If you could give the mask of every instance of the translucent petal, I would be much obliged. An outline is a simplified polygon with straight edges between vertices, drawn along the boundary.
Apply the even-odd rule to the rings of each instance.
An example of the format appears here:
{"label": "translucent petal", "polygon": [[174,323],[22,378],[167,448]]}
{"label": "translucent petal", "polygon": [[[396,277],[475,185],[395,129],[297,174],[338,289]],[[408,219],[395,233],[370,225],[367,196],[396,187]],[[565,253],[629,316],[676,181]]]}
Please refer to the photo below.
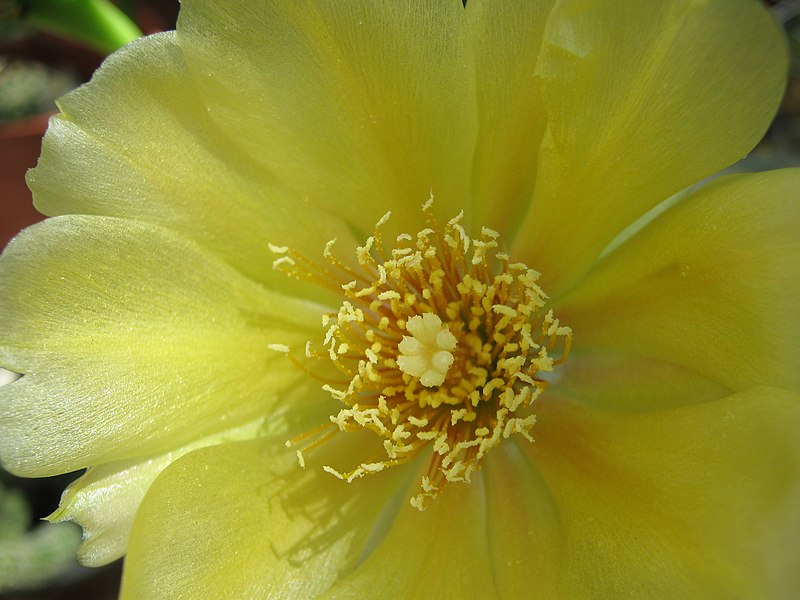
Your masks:
{"label": "translucent petal", "polygon": [[[276,256],[268,249],[268,241],[281,245],[290,242],[293,248],[316,259],[329,239],[349,240],[350,229],[338,216],[329,198],[313,203],[303,189],[290,189],[275,170],[267,168],[238,146],[234,133],[221,124],[216,126],[201,98],[172,32],[141,39],[113,54],[95,74],[92,81],[59,101],[62,114],[51,120],[38,166],[27,175],[38,209],[48,215],[77,213],[119,216],[170,227],[208,247],[246,275],[284,289],[302,288],[271,267]],[[359,226],[371,226],[375,221],[365,220]]]}
{"label": "translucent petal", "polygon": [[[508,548],[511,553],[496,555],[497,576],[512,590],[532,589],[541,580],[557,592],[554,597],[741,598],[791,598],[800,594],[800,561],[795,550],[800,530],[800,439],[796,434],[800,421],[800,396],[768,387],[693,406],[635,415],[596,411],[578,403],[552,397],[539,404],[535,443],[519,445],[538,477],[515,477],[492,459],[487,468],[490,488],[497,502],[489,524],[497,548]],[[516,512],[498,499],[520,497],[519,504],[539,508],[542,517],[529,526],[524,518],[515,529]],[[525,547],[548,556],[534,560],[530,570],[509,568]],[[505,492],[518,485],[522,488],[509,497]]]}
{"label": "translucent petal", "polygon": [[[503,443],[488,454],[481,471],[484,484],[486,511],[486,543],[489,549],[489,563],[493,573],[499,597],[504,599],[529,598],[555,599],[566,597],[557,593],[561,553],[561,515],[547,484],[525,453],[512,440]],[[537,437],[538,423],[532,434]]]}
{"label": "translucent petal", "polygon": [[469,176],[476,129],[473,81],[468,41],[464,31],[464,10],[460,0],[409,3],[386,0],[354,0],[349,2],[251,0],[236,2],[184,2],[178,23],[178,39],[210,118],[234,140],[243,153],[280,176],[290,189],[297,190],[313,204],[323,205],[350,222],[370,226],[389,208],[396,209],[394,223],[408,227],[408,218],[418,221],[417,209],[433,192],[443,215],[455,215],[468,196]]}
{"label": "translucent petal", "polygon": [[755,385],[773,385],[800,391],[800,319],[796,304],[800,294],[800,237],[796,234],[800,229],[800,168],[757,174],[722,177],[677,204],[605,258],[574,290],[556,302],[558,315],[574,329],[576,351],[619,352],[676,365],[731,390],[742,390]]}
{"label": "translucent petal", "polygon": [[[407,496],[377,545],[353,572],[348,574],[323,597],[341,599],[373,597],[433,598],[442,599],[480,598],[487,599],[498,598],[487,540],[490,534],[486,517],[486,506],[482,476],[477,474],[470,485],[452,484],[422,512],[410,506]],[[417,494],[420,476],[427,472],[421,469],[412,482],[412,493]]]}
{"label": "translucent petal", "polygon": [[502,232],[513,231],[518,227],[517,221],[527,208],[533,188],[539,145],[547,126],[547,114],[541,97],[540,80],[534,76],[545,26],[554,0],[470,0],[466,6],[466,17],[474,52],[479,134],[473,166],[472,181],[473,208],[471,212],[473,231],[479,231],[481,226],[488,226]]}
{"label": "translucent petal", "polygon": [[62,496],[59,508],[47,518],[52,522],[72,521],[80,525],[83,531],[83,541],[78,550],[78,558],[85,566],[102,566],[122,557],[126,551],[131,527],[137,510],[145,494],[156,477],[172,462],[188,452],[198,448],[239,439],[253,439],[262,425],[261,420],[222,434],[217,434],[159,456],[117,462],[89,468],[85,474],[69,485]]}
{"label": "translucent petal", "polygon": [[[321,470],[319,463],[300,468],[293,452],[266,440],[216,446],[190,453],[166,469],[149,490],[134,524],[123,582],[122,599],[198,597],[231,598],[313,598],[330,586],[341,573],[357,563],[373,526],[391,495],[398,490],[397,471],[391,470],[348,484]],[[338,439],[323,446],[325,460],[359,452],[349,439]],[[344,453],[338,445],[344,441]]]}
{"label": "translucent petal", "polygon": [[270,344],[283,344],[300,351],[317,326],[321,308],[268,290],[248,280],[197,245],[167,230],[151,225],[108,217],[68,216],[50,219],[21,233],[0,258],[0,322],[4,323],[0,346],[0,364],[25,376],[0,389],[0,456],[5,467],[18,474],[40,476],[72,471],[86,466],[165,452],[216,432],[283,409],[306,387],[314,384],[282,354],[268,348]]}
{"label": "translucent petal", "polygon": [[599,346],[598,347],[574,348],[566,362],[558,368],[554,381],[558,386],[558,394],[608,410],[643,412],[670,408],[720,399],[732,393],[732,389],[689,366],[647,357],[639,353]]}
{"label": "translucent petal", "polygon": [[537,70],[549,125],[540,149],[532,207],[519,229],[514,255],[541,271],[543,288],[555,296],[582,274],[606,244],[627,225],[662,200],[745,156],[765,131],[782,96],[788,62],[782,33],[761,3],[744,0],[680,0],[657,2],[608,2],[600,0],[569,0],[559,3],[549,18]]}

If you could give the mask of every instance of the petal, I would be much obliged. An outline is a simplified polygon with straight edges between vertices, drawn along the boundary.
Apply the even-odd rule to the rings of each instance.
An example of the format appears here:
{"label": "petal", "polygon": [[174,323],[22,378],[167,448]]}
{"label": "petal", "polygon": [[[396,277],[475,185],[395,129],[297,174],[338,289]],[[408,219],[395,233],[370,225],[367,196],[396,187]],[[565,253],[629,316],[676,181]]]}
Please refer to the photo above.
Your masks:
{"label": "petal", "polygon": [[732,390],[743,390],[755,385],[773,385],[800,391],[800,345],[800,319],[796,308],[800,292],[800,239],[797,234],[800,229],[800,168],[757,174],[721,177],[671,208],[608,256],[571,293],[556,301],[558,315],[574,329],[576,350],[622,352],[676,365]]}
{"label": "petal", "polygon": [[325,243],[331,238],[349,239],[349,230],[330,208],[322,210],[308,201],[307,194],[288,189],[273,173],[240,149],[228,130],[212,122],[172,33],[164,33],[136,41],[111,56],[95,74],[91,82],[58,101],[63,113],[51,120],[38,166],[27,175],[38,209],[48,215],[81,213],[124,217],[170,227],[198,241],[250,277],[289,290],[299,286],[271,268],[275,256],[269,251],[268,241],[281,245],[287,242],[310,258],[320,256]]}
{"label": "petal", "polygon": [[644,411],[659,410],[720,399],[732,393],[732,389],[687,366],[647,357],[637,353],[600,346],[584,348],[577,344],[564,364],[558,367],[557,376],[551,379],[559,395],[575,400],[589,403],[595,407],[613,411]]}
{"label": "petal", "polygon": [[178,23],[178,39],[211,119],[232,138],[244,153],[278,175],[290,189],[297,189],[314,204],[327,206],[353,223],[367,231],[388,208],[395,208],[398,225],[418,221],[416,210],[433,192],[444,214],[456,214],[467,196],[476,125],[474,113],[474,81],[464,26],[464,10],[460,0],[400,3],[389,0],[355,0],[347,2],[251,0],[236,3],[184,1]]}
{"label": "petal", "polygon": [[[510,441],[502,444],[487,455],[482,468],[486,498],[486,542],[489,548],[489,560],[500,598],[511,600],[519,598],[557,599],[570,597],[558,594],[558,579],[555,575],[560,571],[561,515],[547,484],[526,454]],[[534,427],[534,436],[539,426]]]}
{"label": "petal", "polygon": [[540,152],[533,203],[518,232],[515,254],[542,272],[544,289],[555,296],[581,274],[618,232],[660,201],[745,156],[765,132],[782,95],[788,64],[782,32],[761,3],[748,0],[685,0],[617,3],[598,0],[566,0],[557,5],[550,17],[537,70],[549,124]]}
{"label": "petal", "polygon": [[479,231],[481,226],[489,226],[502,232],[513,231],[528,205],[533,189],[539,145],[547,126],[547,115],[541,98],[540,81],[534,75],[546,22],[554,0],[470,0],[466,6],[466,17],[474,49],[479,130],[473,167],[472,182],[473,208],[471,212],[473,231]]}
{"label": "petal", "polygon": [[48,220],[21,233],[0,258],[0,321],[4,328],[0,337],[0,364],[25,376],[0,389],[0,457],[8,470],[31,477],[72,471],[86,466],[165,452],[216,432],[242,424],[285,407],[311,381],[282,354],[268,348],[273,343],[301,349],[316,327],[321,309],[257,286],[198,246],[170,231],[150,225],[107,217],[67,216]]}
{"label": "petal", "polygon": [[[376,589],[380,597],[427,598],[447,599],[476,598],[487,599],[498,598],[487,541],[486,503],[482,475],[476,475],[471,484],[451,484],[422,512],[410,506],[407,498],[377,546],[355,570],[346,576],[323,597],[334,599],[375,597]],[[427,471],[427,461],[412,482],[412,494],[417,494],[420,477]]]}
{"label": "petal", "polygon": [[[594,598],[635,597],[662,598],[791,598],[800,594],[800,561],[795,549],[800,535],[800,440],[796,433],[800,423],[800,396],[770,387],[740,393],[718,401],[666,411],[634,415],[623,415],[590,409],[586,406],[553,398],[539,405],[536,442],[520,446],[549,488],[549,503],[557,508],[558,541],[546,550],[554,555],[557,597]],[[539,575],[519,570],[516,576],[520,586]],[[528,485],[528,493],[534,497],[539,488]]]}
{"label": "petal", "polygon": [[137,510],[145,494],[154,480],[168,465],[188,452],[201,447],[242,439],[253,439],[262,425],[260,420],[234,430],[212,436],[159,456],[117,462],[89,468],[85,474],[69,485],[62,496],[59,508],[46,519],[52,522],[74,521],[83,529],[83,541],[76,554],[82,565],[89,566],[102,566],[122,557],[126,550],[131,527]]}
{"label": "petal", "polygon": [[[279,444],[259,440],[250,442],[225,444],[192,452],[171,465],[152,485],[135,520],[123,581],[122,598],[180,598],[201,596],[213,598],[313,598],[358,560],[373,525],[390,496],[398,489],[395,469],[349,484],[338,480],[315,465],[300,469],[294,455]],[[336,439],[321,447],[326,456],[359,452],[349,439]]]}

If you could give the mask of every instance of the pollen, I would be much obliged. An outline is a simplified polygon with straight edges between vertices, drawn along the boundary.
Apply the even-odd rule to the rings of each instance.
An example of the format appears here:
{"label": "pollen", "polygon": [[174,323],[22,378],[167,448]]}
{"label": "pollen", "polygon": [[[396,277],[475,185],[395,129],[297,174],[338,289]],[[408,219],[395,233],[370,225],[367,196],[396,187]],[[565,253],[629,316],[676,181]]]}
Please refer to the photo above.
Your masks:
{"label": "pollen", "polygon": [[315,281],[343,296],[338,310],[322,316],[323,330],[318,341],[309,341],[301,358],[288,355],[310,373],[321,372],[308,361],[329,362],[344,378],[325,381],[321,389],[343,406],[328,423],[288,441],[287,445],[304,444],[297,456],[302,466],[333,436],[366,429],[379,437],[385,455],[381,460],[355,461],[348,471],[323,464],[323,470],[348,483],[426,454],[429,467],[411,504],[422,511],[450,482],[469,482],[488,452],[513,435],[534,444],[535,402],[546,388],[552,372],[568,358],[573,333],[547,307],[547,296],[538,285],[539,273],[501,251],[500,233],[483,226],[477,238],[469,238],[460,214],[442,225],[434,218],[431,199],[422,208],[428,225],[415,234],[401,233],[390,248],[385,244],[381,230],[390,218],[389,212],[380,219],[373,233],[355,252],[354,261],[336,259],[333,240],[322,251],[327,264],[322,266],[283,246],[270,246],[279,257],[274,267],[296,277]]}

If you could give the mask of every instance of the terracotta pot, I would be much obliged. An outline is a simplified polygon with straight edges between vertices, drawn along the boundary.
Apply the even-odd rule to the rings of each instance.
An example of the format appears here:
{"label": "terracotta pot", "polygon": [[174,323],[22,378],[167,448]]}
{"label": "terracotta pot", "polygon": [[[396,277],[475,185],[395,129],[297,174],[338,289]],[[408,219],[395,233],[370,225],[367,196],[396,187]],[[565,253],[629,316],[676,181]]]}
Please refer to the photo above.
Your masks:
{"label": "terracotta pot", "polygon": [[0,248],[4,247],[11,238],[23,228],[45,218],[33,208],[31,194],[25,183],[25,172],[35,165],[40,154],[41,140],[46,128],[50,113],[33,116],[0,125]]}
{"label": "terracotta pot", "polygon": [[[49,118],[57,109],[53,103],[51,111],[6,122],[0,122],[0,250],[21,229],[44,218],[32,207],[32,196],[25,183],[25,172],[36,164],[40,151],[42,138]],[[3,41],[0,45],[0,55],[12,58],[32,61],[71,72],[78,81],[87,81],[102,59],[100,55],[70,42],[44,34],[39,34],[19,39]]]}

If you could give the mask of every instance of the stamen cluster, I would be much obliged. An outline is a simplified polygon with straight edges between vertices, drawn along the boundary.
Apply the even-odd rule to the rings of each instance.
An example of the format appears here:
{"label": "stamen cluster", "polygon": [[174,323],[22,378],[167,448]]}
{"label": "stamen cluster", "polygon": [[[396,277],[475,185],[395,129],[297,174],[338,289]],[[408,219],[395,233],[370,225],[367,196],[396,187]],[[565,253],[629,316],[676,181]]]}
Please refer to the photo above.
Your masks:
{"label": "stamen cluster", "polygon": [[[346,378],[341,384],[327,383],[322,388],[346,406],[330,418],[337,431],[370,430],[383,438],[384,459],[362,464],[344,474],[326,465],[325,470],[348,481],[400,464],[430,448],[432,461],[411,504],[420,509],[440,492],[446,482],[468,482],[487,452],[515,433],[532,442],[531,430],[536,420],[530,406],[548,385],[540,374],[551,371],[568,356],[572,330],[560,324],[551,311],[545,311],[546,296],[537,284],[539,274],[522,263],[511,263],[509,257],[498,249],[498,232],[483,227],[477,239],[471,239],[461,224],[463,212],[441,228],[433,217],[430,200],[423,207],[428,226],[413,236],[401,233],[391,251],[385,248],[380,231],[390,214],[380,220],[374,232],[356,252],[358,268],[347,267],[331,255],[331,241],[323,252],[339,276],[346,274],[341,289],[345,297],[337,313],[323,316],[325,332],[321,352],[308,345],[306,355],[328,359]],[[296,257],[286,255],[275,264],[296,266]],[[551,355],[557,346],[561,348],[559,356]]]}

